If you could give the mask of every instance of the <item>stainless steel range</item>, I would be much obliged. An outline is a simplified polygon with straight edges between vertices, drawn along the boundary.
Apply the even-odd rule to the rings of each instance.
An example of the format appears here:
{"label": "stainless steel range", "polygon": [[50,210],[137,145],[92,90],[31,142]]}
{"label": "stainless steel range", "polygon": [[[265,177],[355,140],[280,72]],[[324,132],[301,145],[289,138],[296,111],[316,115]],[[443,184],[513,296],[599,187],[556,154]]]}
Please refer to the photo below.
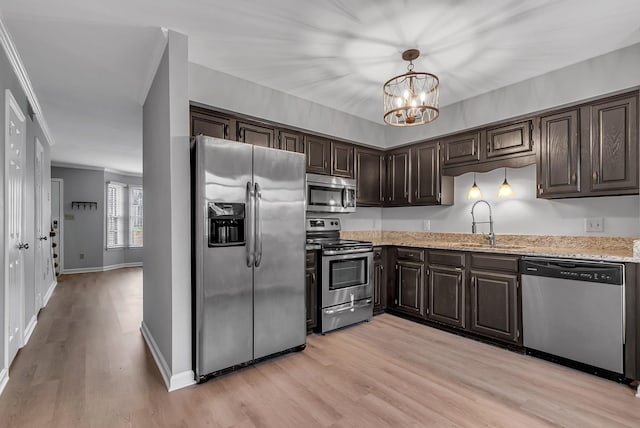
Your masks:
{"label": "stainless steel range", "polygon": [[320,255],[320,317],[320,332],[325,333],[329,331],[370,319],[373,313],[372,287],[373,281],[373,247],[371,242],[348,240],[340,239],[340,221],[336,218],[308,218],[306,225],[308,244],[317,244],[321,246]]}

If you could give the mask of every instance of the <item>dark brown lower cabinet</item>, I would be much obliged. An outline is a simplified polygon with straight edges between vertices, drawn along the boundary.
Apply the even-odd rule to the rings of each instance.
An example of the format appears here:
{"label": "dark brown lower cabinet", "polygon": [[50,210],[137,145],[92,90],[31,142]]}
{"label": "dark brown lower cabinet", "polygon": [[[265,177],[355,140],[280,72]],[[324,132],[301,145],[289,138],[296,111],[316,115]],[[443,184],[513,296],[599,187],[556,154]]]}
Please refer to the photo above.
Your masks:
{"label": "dark brown lower cabinet", "polygon": [[441,266],[429,265],[428,276],[428,302],[427,319],[450,325],[456,327],[465,328],[466,324],[465,307],[466,295],[465,291],[466,277],[465,272],[461,267]]}
{"label": "dark brown lower cabinet", "polygon": [[520,326],[520,311],[521,307],[520,280],[518,272],[518,256],[513,256],[490,254],[471,254],[470,284],[470,320],[469,327],[470,331],[492,338],[512,343],[521,343]]}
{"label": "dark brown lower cabinet", "polygon": [[377,315],[385,311],[387,304],[386,282],[385,259],[385,251],[383,247],[374,247],[373,283],[373,314]]}
{"label": "dark brown lower cabinet", "polygon": [[423,263],[403,260],[396,261],[396,282],[395,305],[397,310],[412,315],[424,317],[425,313],[424,284],[424,273],[425,269]]}
{"label": "dark brown lower cabinet", "polygon": [[306,256],[306,268],[305,273],[306,291],[306,323],[308,332],[312,331],[317,325],[317,258],[316,251],[307,251]]}

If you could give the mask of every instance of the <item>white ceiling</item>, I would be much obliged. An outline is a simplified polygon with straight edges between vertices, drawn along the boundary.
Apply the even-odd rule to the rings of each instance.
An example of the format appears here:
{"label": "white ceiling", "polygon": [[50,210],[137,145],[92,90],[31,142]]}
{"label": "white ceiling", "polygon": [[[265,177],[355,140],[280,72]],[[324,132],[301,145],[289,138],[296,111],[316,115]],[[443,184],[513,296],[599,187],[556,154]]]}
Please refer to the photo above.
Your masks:
{"label": "white ceiling", "polygon": [[55,0],[1,0],[0,10],[24,62],[56,143],[51,153],[54,161],[100,166],[127,171],[141,171],[141,98],[147,85],[155,53],[162,40],[160,26],[188,34],[190,61],[316,102],[382,124],[381,83],[407,69],[399,54],[408,47],[422,50],[415,70],[436,73],[441,79],[441,107],[629,45],[640,42],[640,0],[430,0],[329,0],[325,1],[275,0],[252,1],[172,0]]}

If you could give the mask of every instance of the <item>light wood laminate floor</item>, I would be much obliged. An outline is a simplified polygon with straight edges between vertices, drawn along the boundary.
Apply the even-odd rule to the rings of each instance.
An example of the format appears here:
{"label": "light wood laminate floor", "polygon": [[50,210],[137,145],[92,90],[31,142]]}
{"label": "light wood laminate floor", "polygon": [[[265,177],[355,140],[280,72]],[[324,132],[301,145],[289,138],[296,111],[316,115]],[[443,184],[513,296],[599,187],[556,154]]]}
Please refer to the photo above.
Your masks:
{"label": "light wood laminate floor", "polygon": [[142,269],[124,269],[116,271],[62,277],[48,306],[40,313],[38,324],[29,344],[22,349],[11,367],[9,384],[0,398],[0,426],[5,427],[319,427],[417,427],[484,426],[529,427],[548,426],[593,427],[640,427],[640,403],[630,387],[443,332],[388,315],[375,316],[374,321],[323,336],[309,335],[307,350],[272,360],[205,383],[168,394],[139,330],[142,314]]}

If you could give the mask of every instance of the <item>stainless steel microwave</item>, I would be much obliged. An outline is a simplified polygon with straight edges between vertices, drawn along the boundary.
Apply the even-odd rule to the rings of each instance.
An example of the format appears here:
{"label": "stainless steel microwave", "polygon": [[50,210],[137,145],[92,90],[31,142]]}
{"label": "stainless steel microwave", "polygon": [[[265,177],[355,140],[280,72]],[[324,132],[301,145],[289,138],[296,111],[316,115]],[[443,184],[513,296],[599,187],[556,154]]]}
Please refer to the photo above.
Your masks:
{"label": "stainless steel microwave", "polygon": [[307,174],[306,179],[307,183],[306,188],[306,210],[309,212],[323,212],[344,213],[355,212],[356,206],[356,180],[315,174]]}

